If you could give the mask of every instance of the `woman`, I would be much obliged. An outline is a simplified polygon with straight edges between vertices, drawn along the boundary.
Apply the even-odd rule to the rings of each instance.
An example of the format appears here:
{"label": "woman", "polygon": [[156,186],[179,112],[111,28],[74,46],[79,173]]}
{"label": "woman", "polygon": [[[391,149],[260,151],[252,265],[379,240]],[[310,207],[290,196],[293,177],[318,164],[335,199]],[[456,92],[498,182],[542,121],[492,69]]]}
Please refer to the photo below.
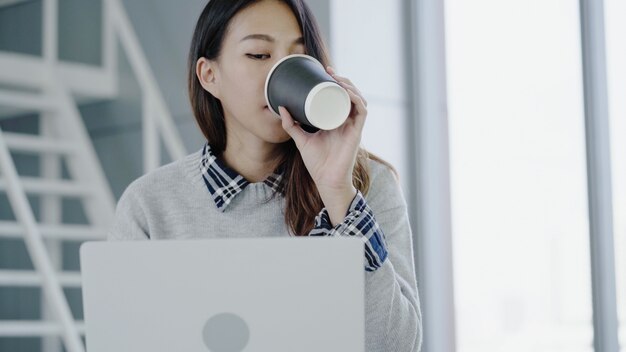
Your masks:
{"label": "woman", "polygon": [[197,123],[208,141],[201,150],[138,179],[127,188],[118,203],[115,223],[109,237],[116,240],[291,236],[358,236],[363,238],[366,276],[365,286],[366,347],[368,351],[418,351],[421,344],[421,320],[412,251],[411,235],[405,202],[391,166],[358,147],[367,113],[366,103],[358,89],[348,79],[338,76],[329,66],[328,71],[348,92],[352,103],[351,115],[342,126],[332,131],[305,132],[281,106],[279,119],[267,108],[263,92],[266,75],[275,62],[290,54],[309,54],[328,67],[329,62],[316,22],[303,0],[211,0],[200,15],[193,37],[189,57],[189,90],[191,103]]}

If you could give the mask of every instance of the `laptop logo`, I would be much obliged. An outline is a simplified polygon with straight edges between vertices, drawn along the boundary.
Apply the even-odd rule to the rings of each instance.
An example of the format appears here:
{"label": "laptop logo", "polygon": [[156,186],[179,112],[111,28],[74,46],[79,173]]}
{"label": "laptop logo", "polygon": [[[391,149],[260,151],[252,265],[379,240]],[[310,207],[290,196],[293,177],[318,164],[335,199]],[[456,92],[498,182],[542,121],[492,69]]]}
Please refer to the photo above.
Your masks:
{"label": "laptop logo", "polygon": [[211,352],[241,352],[247,346],[249,339],[249,328],[246,322],[238,315],[231,313],[221,313],[211,317],[205,324],[202,332],[204,343]]}

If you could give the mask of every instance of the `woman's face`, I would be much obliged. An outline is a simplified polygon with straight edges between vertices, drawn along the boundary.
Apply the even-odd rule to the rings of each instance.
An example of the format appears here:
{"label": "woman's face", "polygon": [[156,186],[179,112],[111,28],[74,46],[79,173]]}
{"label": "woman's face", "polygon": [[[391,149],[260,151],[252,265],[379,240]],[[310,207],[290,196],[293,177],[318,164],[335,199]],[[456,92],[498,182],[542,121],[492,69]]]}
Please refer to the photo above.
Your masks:
{"label": "woman's face", "polygon": [[216,62],[210,64],[214,71],[214,85],[209,91],[221,101],[224,110],[228,139],[236,138],[242,141],[252,137],[268,143],[282,143],[290,138],[281,125],[281,120],[268,109],[264,94],[264,87],[267,74],[274,64],[287,55],[305,52],[302,36],[297,20],[289,7],[284,3],[274,0],[264,0],[250,6],[239,12],[231,21],[224,39],[220,55]]}

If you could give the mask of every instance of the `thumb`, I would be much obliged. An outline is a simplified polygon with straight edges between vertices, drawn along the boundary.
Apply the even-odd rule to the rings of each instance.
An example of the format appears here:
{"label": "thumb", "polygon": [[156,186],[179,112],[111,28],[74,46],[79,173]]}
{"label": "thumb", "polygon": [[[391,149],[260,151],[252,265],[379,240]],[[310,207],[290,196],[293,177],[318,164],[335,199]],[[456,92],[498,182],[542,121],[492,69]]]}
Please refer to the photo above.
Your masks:
{"label": "thumb", "polygon": [[289,112],[283,106],[279,106],[278,110],[281,117],[283,129],[291,136],[294,141],[298,146],[305,142],[308,136],[304,130],[302,130],[298,124],[296,124]]}

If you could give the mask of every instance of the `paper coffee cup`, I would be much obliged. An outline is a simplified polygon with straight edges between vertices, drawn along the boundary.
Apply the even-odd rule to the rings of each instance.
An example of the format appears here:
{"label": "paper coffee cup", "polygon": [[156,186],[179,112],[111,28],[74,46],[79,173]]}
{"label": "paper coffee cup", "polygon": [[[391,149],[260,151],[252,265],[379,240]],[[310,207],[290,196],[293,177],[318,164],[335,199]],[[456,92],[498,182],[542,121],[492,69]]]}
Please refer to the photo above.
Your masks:
{"label": "paper coffee cup", "polygon": [[326,71],[322,64],[314,58],[307,55],[296,54],[285,57],[276,63],[268,73],[265,84],[265,96],[269,109],[279,116],[278,107],[283,106],[287,109],[293,118],[301,124],[304,129],[313,133],[319,129],[326,130],[332,130],[343,124],[348,117],[351,109],[351,102],[348,93]]}

